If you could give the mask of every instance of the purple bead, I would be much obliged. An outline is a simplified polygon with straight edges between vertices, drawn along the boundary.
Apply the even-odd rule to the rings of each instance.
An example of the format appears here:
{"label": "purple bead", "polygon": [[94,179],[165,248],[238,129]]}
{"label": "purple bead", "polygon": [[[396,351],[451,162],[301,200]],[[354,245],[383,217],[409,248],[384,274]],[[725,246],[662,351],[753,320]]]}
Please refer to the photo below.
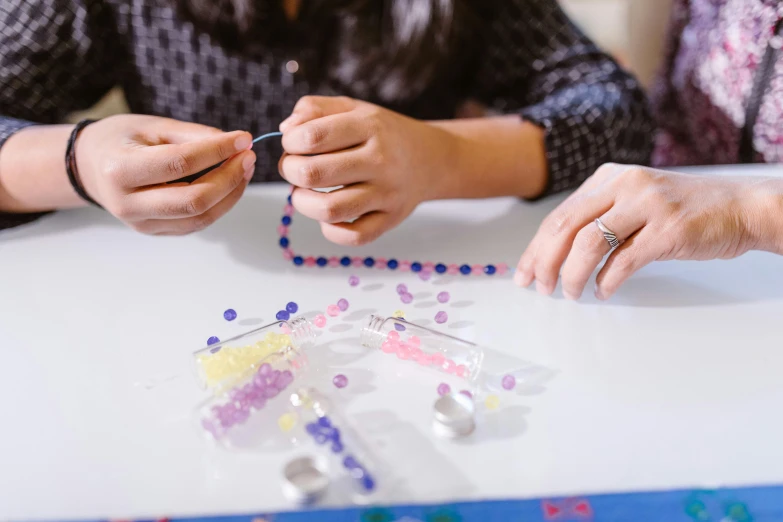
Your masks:
{"label": "purple bead", "polygon": [[359,277],[353,275],[349,277],[348,282],[350,286],[354,287],[359,285],[360,281]]}
{"label": "purple bead", "polygon": [[306,432],[311,435],[314,435],[319,432],[319,428],[317,424],[313,422],[309,422],[311,423],[306,424]]}
{"label": "purple bead", "polygon": [[409,292],[406,285],[401,283],[397,285],[396,290],[399,295],[402,295]]}
{"label": "purple bead", "polygon": [[286,306],[286,311],[292,314],[296,313],[298,310],[298,304],[295,302],[288,302]]}
{"label": "purple bead", "polygon": [[290,318],[290,314],[288,311],[284,310],[279,310],[276,315],[276,319],[280,321],[286,321]]}
{"label": "purple bead", "polygon": [[341,312],[342,311],[346,311],[349,307],[349,303],[346,299],[342,298],[338,300],[337,305]]}
{"label": "purple bead", "polygon": [[266,401],[266,398],[261,394],[256,394],[251,401],[251,405],[254,409],[258,410],[262,409],[265,405]]}
{"label": "purple bead", "polygon": [[405,326],[399,323],[395,322],[394,326],[397,331],[404,331],[406,330]]}
{"label": "purple bead", "polygon": [[508,390],[513,390],[516,385],[516,381],[515,377],[509,374],[503,376],[501,383],[503,389]]}
{"label": "purple bead", "polygon": [[441,324],[445,323],[448,319],[448,314],[444,311],[440,311],[436,314],[434,319],[436,323]]}
{"label": "purple bead", "polygon": [[265,398],[270,399],[278,395],[279,394],[279,390],[273,386],[268,386],[268,387],[264,389],[263,394]]}
{"label": "purple bead", "polygon": [[431,277],[431,272],[427,271],[423,271],[419,272],[419,278],[423,281],[428,281]]}
{"label": "purple bead", "polygon": [[258,374],[259,374],[263,376],[267,376],[271,374],[273,370],[272,366],[268,363],[264,363],[259,367]]}
{"label": "purple bead", "polygon": [[471,392],[467,390],[461,390],[459,393],[466,396],[471,399],[473,398],[473,396]]}
{"label": "purple bead", "polygon": [[314,434],[314,439],[317,444],[322,445],[326,443],[328,439],[325,435],[318,433]]}
{"label": "purple bead", "polygon": [[219,338],[215,336],[211,336],[207,341],[207,345],[210,346],[214,344],[216,344],[220,342],[220,340]]}
{"label": "purple bead", "polygon": [[280,375],[282,373],[278,370],[273,370],[267,377],[266,375],[267,383],[270,385],[274,385],[274,384]]}
{"label": "purple bead", "polygon": [[284,370],[280,375],[275,382],[275,386],[281,391],[288,386],[293,382],[294,378],[293,374],[288,370]]}
{"label": "purple bead", "polygon": [[401,301],[405,304],[410,304],[413,300],[413,295],[407,292],[401,294]]}
{"label": "purple bead", "polygon": [[262,389],[266,387],[266,380],[264,376],[258,373],[253,377],[253,383],[257,391],[258,390],[264,390]]}
{"label": "purple bead", "polygon": [[235,413],[234,412],[234,417],[233,419],[235,424],[238,424],[243,423],[249,418],[249,414],[250,412],[246,409],[237,409]]}
{"label": "purple bead", "polygon": [[327,416],[323,416],[319,418],[317,422],[320,427],[330,427],[332,426],[331,421]]}
{"label": "purple bead", "polygon": [[332,383],[333,381],[334,386],[338,388],[342,388],[346,387],[348,383],[348,379],[345,375],[341,374],[339,374],[334,377]]}
{"label": "purple bead", "polygon": [[450,298],[450,294],[448,292],[444,291],[439,293],[438,292],[437,298],[438,302],[442,303],[446,303],[448,302]]}
{"label": "purple bead", "polygon": [[343,462],[343,466],[347,469],[351,470],[356,468],[360,466],[359,465],[355,458],[351,455],[349,455],[344,458]]}
{"label": "purple bead", "polygon": [[343,451],[344,447],[342,443],[338,441],[332,444],[331,448],[332,452],[336,453],[340,453]]}
{"label": "purple bead", "polygon": [[449,385],[445,383],[442,383],[438,386],[437,391],[438,395],[442,396],[450,393],[451,389]]}
{"label": "purple bead", "polygon": [[233,309],[229,309],[225,310],[223,315],[225,320],[230,321],[232,321],[236,319],[237,315],[236,311]]}

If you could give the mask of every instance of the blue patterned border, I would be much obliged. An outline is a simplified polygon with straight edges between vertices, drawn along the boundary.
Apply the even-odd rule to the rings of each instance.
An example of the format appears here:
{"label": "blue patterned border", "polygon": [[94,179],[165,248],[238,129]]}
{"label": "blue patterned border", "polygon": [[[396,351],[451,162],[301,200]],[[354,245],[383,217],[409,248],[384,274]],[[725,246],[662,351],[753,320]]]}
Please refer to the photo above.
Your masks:
{"label": "blue patterned border", "polygon": [[445,505],[414,505],[368,508],[356,508],[291,512],[271,514],[235,515],[188,518],[159,519],[151,522],[536,522],[582,522],[586,521],[603,522],[783,522],[783,486],[767,486],[707,491],[676,490],[670,491],[595,495],[565,498],[468,502]]}

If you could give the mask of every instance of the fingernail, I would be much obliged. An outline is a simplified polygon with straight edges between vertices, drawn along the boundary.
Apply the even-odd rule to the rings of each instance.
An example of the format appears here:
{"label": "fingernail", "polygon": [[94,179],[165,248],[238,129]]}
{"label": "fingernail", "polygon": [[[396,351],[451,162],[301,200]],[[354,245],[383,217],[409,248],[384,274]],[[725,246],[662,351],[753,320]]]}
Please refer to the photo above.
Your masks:
{"label": "fingernail", "polygon": [[544,284],[540,281],[536,280],[536,290],[539,294],[547,296],[551,293],[546,285]]}
{"label": "fingernail", "polygon": [[254,163],[251,167],[246,170],[244,174],[244,179],[247,181],[251,181],[249,180],[253,177],[255,170],[255,165]]}
{"label": "fingernail", "polygon": [[252,144],[252,138],[248,135],[243,133],[243,134],[235,140],[235,151],[242,151],[248,149]]}
{"label": "fingernail", "polygon": [[571,300],[574,301],[578,299],[578,296],[576,296],[573,294],[565,290],[563,290],[563,295],[567,300]]}
{"label": "fingernail", "polygon": [[524,286],[525,275],[522,271],[518,270],[514,273],[513,279],[514,283],[519,286]]}
{"label": "fingernail", "polygon": [[601,290],[599,286],[596,284],[594,289],[594,293],[597,299],[601,300],[605,300],[606,298],[604,294]]}

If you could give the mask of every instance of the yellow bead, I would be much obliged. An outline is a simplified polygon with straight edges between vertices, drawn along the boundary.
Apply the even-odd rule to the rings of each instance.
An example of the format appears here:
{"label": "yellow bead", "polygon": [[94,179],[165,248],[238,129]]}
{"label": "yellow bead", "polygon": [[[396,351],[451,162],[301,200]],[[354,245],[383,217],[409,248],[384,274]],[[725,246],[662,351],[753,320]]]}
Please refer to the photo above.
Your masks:
{"label": "yellow bead", "polygon": [[500,401],[497,395],[490,395],[486,397],[485,401],[485,405],[488,409],[493,410],[498,408],[500,404]]}
{"label": "yellow bead", "polygon": [[295,415],[291,413],[286,413],[279,417],[278,421],[278,425],[282,432],[288,432],[292,430],[296,425],[297,419]]}
{"label": "yellow bead", "polygon": [[393,317],[402,318],[406,315],[404,313],[402,310],[398,310],[393,313]]}

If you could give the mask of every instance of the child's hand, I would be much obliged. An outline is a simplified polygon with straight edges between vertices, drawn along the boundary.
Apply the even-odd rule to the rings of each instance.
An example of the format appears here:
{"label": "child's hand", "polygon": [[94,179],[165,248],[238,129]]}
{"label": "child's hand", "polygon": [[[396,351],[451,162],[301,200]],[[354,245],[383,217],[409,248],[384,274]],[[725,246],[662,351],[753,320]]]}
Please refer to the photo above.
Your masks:
{"label": "child's hand", "polygon": [[[439,197],[442,176],[450,162],[456,145],[451,134],[435,126],[403,116],[372,104],[343,97],[334,98],[309,96],[301,99],[288,119],[281,123],[280,129],[284,134],[282,143],[286,152],[279,162],[280,174],[295,187],[291,202],[299,212],[320,222],[324,237],[336,243],[346,245],[361,245],[372,241],[401,222],[421,202]],[[329,188],[343,187],[327,193],[310,190],[316,188]]]}
{"label": "child's hand", "polygon": [[[250,149],[252,138],[246,131],[225,133],[211,127],[152,116],[122,115],[101,120],[86,127],[79,136],[76,145],[76,158],[80,179],[87,193],[107,210],[134,229],[144,233],[159,235],[179,235],[201,230],[229,211],[240,198],[253,174],[256,157]],[[223,164],[191,183],[169,183],[213,166],[225,160]]]}

